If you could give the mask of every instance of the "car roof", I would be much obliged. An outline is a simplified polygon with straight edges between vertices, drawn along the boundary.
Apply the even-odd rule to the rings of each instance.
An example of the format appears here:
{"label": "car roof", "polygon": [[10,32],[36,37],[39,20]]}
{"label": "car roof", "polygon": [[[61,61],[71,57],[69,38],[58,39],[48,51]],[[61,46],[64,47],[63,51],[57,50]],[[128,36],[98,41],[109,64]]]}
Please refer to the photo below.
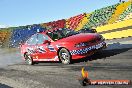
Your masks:
{"label": "car roof", "polygon": [[39,33],[46,34],[47,32],[51,32],[59,30],[57,29],[48,29],[42,32],[37,32]]}

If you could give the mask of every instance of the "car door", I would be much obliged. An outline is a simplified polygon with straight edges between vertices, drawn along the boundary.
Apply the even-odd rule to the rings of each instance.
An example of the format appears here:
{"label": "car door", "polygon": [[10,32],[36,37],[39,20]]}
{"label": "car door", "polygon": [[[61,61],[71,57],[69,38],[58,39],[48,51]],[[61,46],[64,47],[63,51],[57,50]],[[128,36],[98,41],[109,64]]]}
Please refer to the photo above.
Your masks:
{"label": "car door", "polygon": [[47,46],[48,46],[48,43],[44,44],[45,39],[46,40],[49,40],[48,36],[47,36],[43,34],[38,34],[37,39],[38,39],[37,42],[37,46],[36,44],[37,49],[36,47],[37,56],[40,62],[41,61],[47,61],[45,60],[50,59],[49,56],[49,50]]}
{"label": "car door", "polygon": [[37,35],[39,34],[33,34],[35,35],[31,36],[32,37],[27,40],[25,45],[24,46],[26,50],[25,51],[32,56],[33,59],[36,59],[36,56],[37,54],[35,50],[36,50],[37,39]]}

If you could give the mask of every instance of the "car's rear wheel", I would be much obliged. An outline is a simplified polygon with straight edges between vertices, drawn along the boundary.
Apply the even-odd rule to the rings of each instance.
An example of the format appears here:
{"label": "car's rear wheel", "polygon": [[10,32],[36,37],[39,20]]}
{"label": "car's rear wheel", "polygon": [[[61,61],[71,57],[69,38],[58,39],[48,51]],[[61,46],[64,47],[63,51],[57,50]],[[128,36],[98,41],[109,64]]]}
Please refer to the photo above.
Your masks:
{"label": "car's rear wheel", "polygon": [[25,61],[25,63],[29,65],[33,65],[34,63],[31,56],[27,53],[24,55]]}
{"label": "car's rear wheel", "polygon": [[70,52],[66,49],[65,48],[61,48],[59,52],[59,58],[63,64],[70,64],[71,62],[71,57]]}

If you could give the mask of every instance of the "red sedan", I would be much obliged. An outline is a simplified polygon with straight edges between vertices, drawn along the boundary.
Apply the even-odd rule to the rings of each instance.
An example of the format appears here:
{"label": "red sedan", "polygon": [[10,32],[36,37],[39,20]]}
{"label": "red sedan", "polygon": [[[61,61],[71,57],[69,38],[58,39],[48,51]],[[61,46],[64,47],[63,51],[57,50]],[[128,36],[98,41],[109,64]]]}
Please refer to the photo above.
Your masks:
{"label": "red sedan", "polygon": [[49,30],[45,32],[38,33],[31,36],[24,44],[20,46],[21,50],[21,53],[26,63],[32,65],[36,62],[43,61],[60,61],[64,64],[68,64],[71,63],[72,60],[76,59],[80,59],[93,54],[98,50],[102,49],[106,47],[106,43],[104,42],[104,38],[100,35],[96,33],[79,33],[73,30],[65,28],[60,28],[62,29],[53,30]]}

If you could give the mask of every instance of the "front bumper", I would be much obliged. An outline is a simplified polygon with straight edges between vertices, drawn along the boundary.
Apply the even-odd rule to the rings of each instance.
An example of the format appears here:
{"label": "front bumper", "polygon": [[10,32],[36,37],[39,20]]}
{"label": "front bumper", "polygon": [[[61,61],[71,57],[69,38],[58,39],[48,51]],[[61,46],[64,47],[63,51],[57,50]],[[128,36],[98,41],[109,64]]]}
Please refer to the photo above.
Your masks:
{"label": "front bumper", "polygon": [[105,48],[106,48],[106,43],[104,42],[100,42],[102,43],[99,43],[95,45],[89,46],[91,47],[86,47],[82,49],[74,50],[70,51],[71,55],[72,55],[72,59],[77,59],[81,58],[92,55],[93,54],[98,50]]}

